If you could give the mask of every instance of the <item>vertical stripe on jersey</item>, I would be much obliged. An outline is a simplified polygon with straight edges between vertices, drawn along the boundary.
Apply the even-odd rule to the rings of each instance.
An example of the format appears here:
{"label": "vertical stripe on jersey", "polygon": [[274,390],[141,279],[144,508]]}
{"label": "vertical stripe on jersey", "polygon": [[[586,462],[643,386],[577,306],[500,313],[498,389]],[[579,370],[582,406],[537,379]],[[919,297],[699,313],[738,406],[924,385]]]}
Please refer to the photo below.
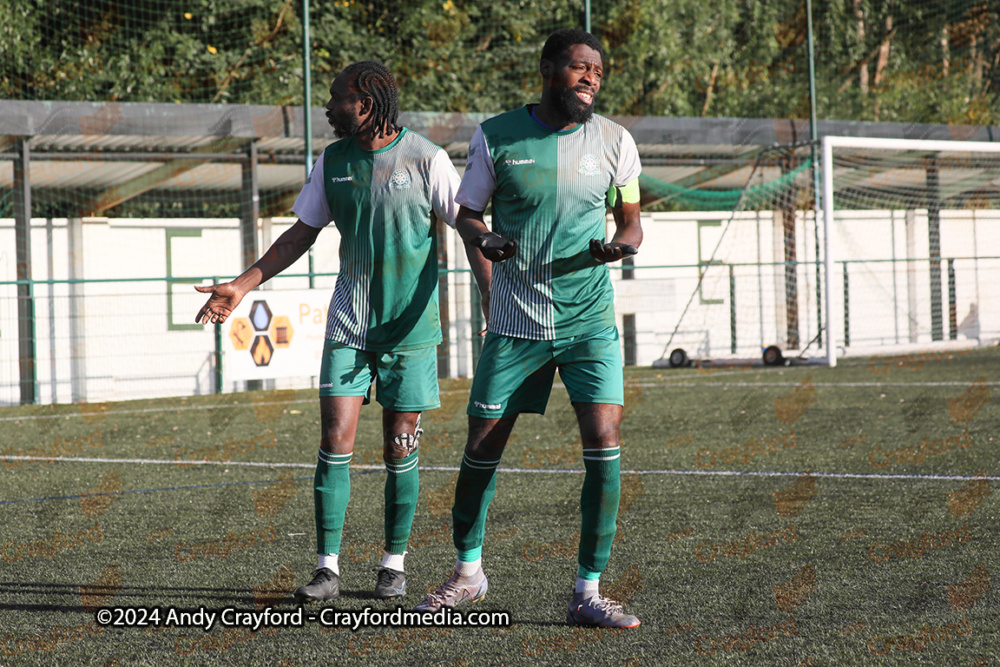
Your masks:
{"label": "vertical stripe on jersey", "polygon": [[[526,268],[514,265],[516,258],[495,266],[493,271],[491,293],[505,297],[490,303],[491,330],[504,334],[533,339],[550,339],[553,333],[551,301],[551,271],[546,269],[546,255],[540,253],[540,258],[523,264]],[[550,301],[533,299],[540,291]],[[533,240],[528,238],[523,241],[525,248]],[[528,283],[538,281],[533,290]]]}
{"label": "vertical stripe on jersey", "polygon": [[352,348],[365,349],[366,337],[370,315],[369,293],[370,289],[370,275],[363,269],[371,265],[371,249],[368,243],[348,243],[342,238],[340,249],[340,267],[329,309],[326,333],[328,339],[336,340]]}

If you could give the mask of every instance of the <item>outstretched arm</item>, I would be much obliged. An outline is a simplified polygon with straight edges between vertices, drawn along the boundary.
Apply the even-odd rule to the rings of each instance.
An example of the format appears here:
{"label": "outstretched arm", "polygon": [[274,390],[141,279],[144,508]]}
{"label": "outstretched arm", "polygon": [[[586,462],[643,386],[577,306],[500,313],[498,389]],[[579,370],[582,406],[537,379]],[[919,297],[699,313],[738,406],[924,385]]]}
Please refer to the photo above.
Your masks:
{"label": "outstretched arm", "polygon": [[299,220],[279,237],[258,261],[233,281],[207,286],[194,286],[197,291],[211,295],[208,300],[198,313],[194,322],[203,324],[224,322],[238,305],[247,293],[289,267],[305,253],[314,243],[321,229],[309,226]]}

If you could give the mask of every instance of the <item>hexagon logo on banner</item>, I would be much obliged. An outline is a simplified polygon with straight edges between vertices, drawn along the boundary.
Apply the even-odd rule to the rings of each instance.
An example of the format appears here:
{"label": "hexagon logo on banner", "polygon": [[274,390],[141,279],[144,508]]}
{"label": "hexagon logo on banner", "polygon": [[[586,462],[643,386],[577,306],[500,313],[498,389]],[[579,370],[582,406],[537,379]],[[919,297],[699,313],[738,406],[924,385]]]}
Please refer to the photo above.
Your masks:
{"label": "hexagon logo on banner", "polygon": [[274,349],[270,341],[266,335],[260,335],[255,338],[250,350],[253,359],[256,366],[267,366],[270,362]]}
{"label": "hexagon logo on banner", "polygon": [[294,332],[289,316],[281,316],[274,317],[269,332],[269,336],[276,348],[286,348],[290,345]]}
{"label": "hexagon logo on banner", "polygon": [[233,344],[234,349],[238,351],[247,350],[254,336],[254,333],[249,319],[244,317],[240,317],[232,320],[230,325],[229,336]]}
{"label": "hexagon logo on banner", "polygon": [[272,313],[266,302],[262,300],[258,300],[253,302],[249,313],[250,319],[256,331],[267,331],[270,325],[272,318]]}

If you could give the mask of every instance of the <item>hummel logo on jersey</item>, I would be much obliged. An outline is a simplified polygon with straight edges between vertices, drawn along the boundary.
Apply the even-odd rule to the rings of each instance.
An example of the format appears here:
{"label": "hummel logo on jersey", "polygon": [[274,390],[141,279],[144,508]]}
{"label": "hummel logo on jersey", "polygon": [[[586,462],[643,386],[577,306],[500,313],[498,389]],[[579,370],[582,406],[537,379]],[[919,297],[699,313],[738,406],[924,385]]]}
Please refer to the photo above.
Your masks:
{"label": "hummel logo on jersey", "polygon": [[509,159],[504,161],[504,164],[510,166],[523,165],[532,164],[536,163],[534,159]]}
{"label": "hummel logo on jersey", "polygon": [[579,173],[588,176],[593,176],[599,174],[600,164],[600,160],[595,154],[587,154],[582,156],[580,162]]}
{"label": "hummel logo on jersey", "polygon": [[337,183],[342,182],[349,182],[353,181],[353,176],[348,176],[344,177],[331,177],[331,182]]}
{"label": "hummel logo on jersey", "polygon": [[479,401],[473,401],[474,405],[479,408],[483,409],[494,410],[498,410],[502,408],[502,404],[489,404],[483,403]]}

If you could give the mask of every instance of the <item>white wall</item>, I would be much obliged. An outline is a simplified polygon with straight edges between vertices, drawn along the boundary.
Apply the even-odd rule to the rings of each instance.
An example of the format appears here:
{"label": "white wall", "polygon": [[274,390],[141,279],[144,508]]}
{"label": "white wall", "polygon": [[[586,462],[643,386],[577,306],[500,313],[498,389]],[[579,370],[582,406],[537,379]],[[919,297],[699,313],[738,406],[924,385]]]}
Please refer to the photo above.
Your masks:
{"label": "white wall", "polygon": [[[172,331],[167,321],[168,301],[164,280],[34,286],[39,402],[100,401],[213,392],[214,337],[211,326]],[[691,355],[724,356],[730,353],[729,266],[709,266],[699,295],[698,262],[707,262],[731,214],[727,212],[645,214],[643,218],[644,242],[635,262],[634,280],[623,280],[619,266],[611,268],[620,327],[623,314],[636,314],[638,365],[648,365],[675,347],[683,347]],[[233,276],[240,270],[239,224],[237,219],[84,220],[81,274],[89,280],[178,277]],[[740,355],[757,356],[762,344],[785,344],[785,291],[780,218],[769,212],[737,215],[726,233],[715,260],[737,265],[737,337]],[[850,266],[852,345],[908,342],[911,315],[919,343],[931,340],[929,274],[926,261],[912,265],[877,263]],[[1000,335],[1000,260],[972,259],[1000,255],[1000,211],[942,211],[941,257],[956,257],[958,321],[977,304],[983,335]],[[833,241],[837,260],[907,258],[906,212],[838,211]],[[32,221],[32,259],[34,280],[67,279],[73,262],[66,219]],[[0,404],[19,403],[16,286],[0,284]],[[449,273],[451,373],[471,375],[470,273]],[[800,335],[804,344],[816,334],[817,323],[814,267],[802,264],[798,270]],[[173,287],[173,325],[190,325],[205,299],[187,284]],[[336,229],[324,229],[314,247],[315,271],[333,273],[338,270]],[[0,220],[0,281],[16,280],[13,220]],[[811,212],[796,219],[799,262],[815,261],[814,226]],[[926,211],[911,213],[914,257],[926,259],[928,250]],[[449,231],[449,267],[467,270],[468,264],[457,235]],[[316,369],[303,369],[301,376],[276,381],[278,387],[314,387]],[[838,264],[834,282],[836,332],[842,328],[842,271]],[[307,278],[278,277],[264,289],[302,289],[308,286]],[[295,221],[287,218],[270,220],[269,240],[259,236],[263,248]],[[948,327],[947,264],[941,265],[945,332]],[[332,292],[335,277],[318,277],[315,287]],[[71,295],[75,290],[82,318],[72,321]],[[307,273],[305,256],[284,274]],[[672,343],[668,341],[690,299],[690,306]],[[167,266],[167,235],[171,237],[171,266]],[[86,374],[86,383],[74,382],[74,372]],[[74,363],[74,353],[86,354],[84,363]],[[916,309],[911,313],[909,283]]]}

